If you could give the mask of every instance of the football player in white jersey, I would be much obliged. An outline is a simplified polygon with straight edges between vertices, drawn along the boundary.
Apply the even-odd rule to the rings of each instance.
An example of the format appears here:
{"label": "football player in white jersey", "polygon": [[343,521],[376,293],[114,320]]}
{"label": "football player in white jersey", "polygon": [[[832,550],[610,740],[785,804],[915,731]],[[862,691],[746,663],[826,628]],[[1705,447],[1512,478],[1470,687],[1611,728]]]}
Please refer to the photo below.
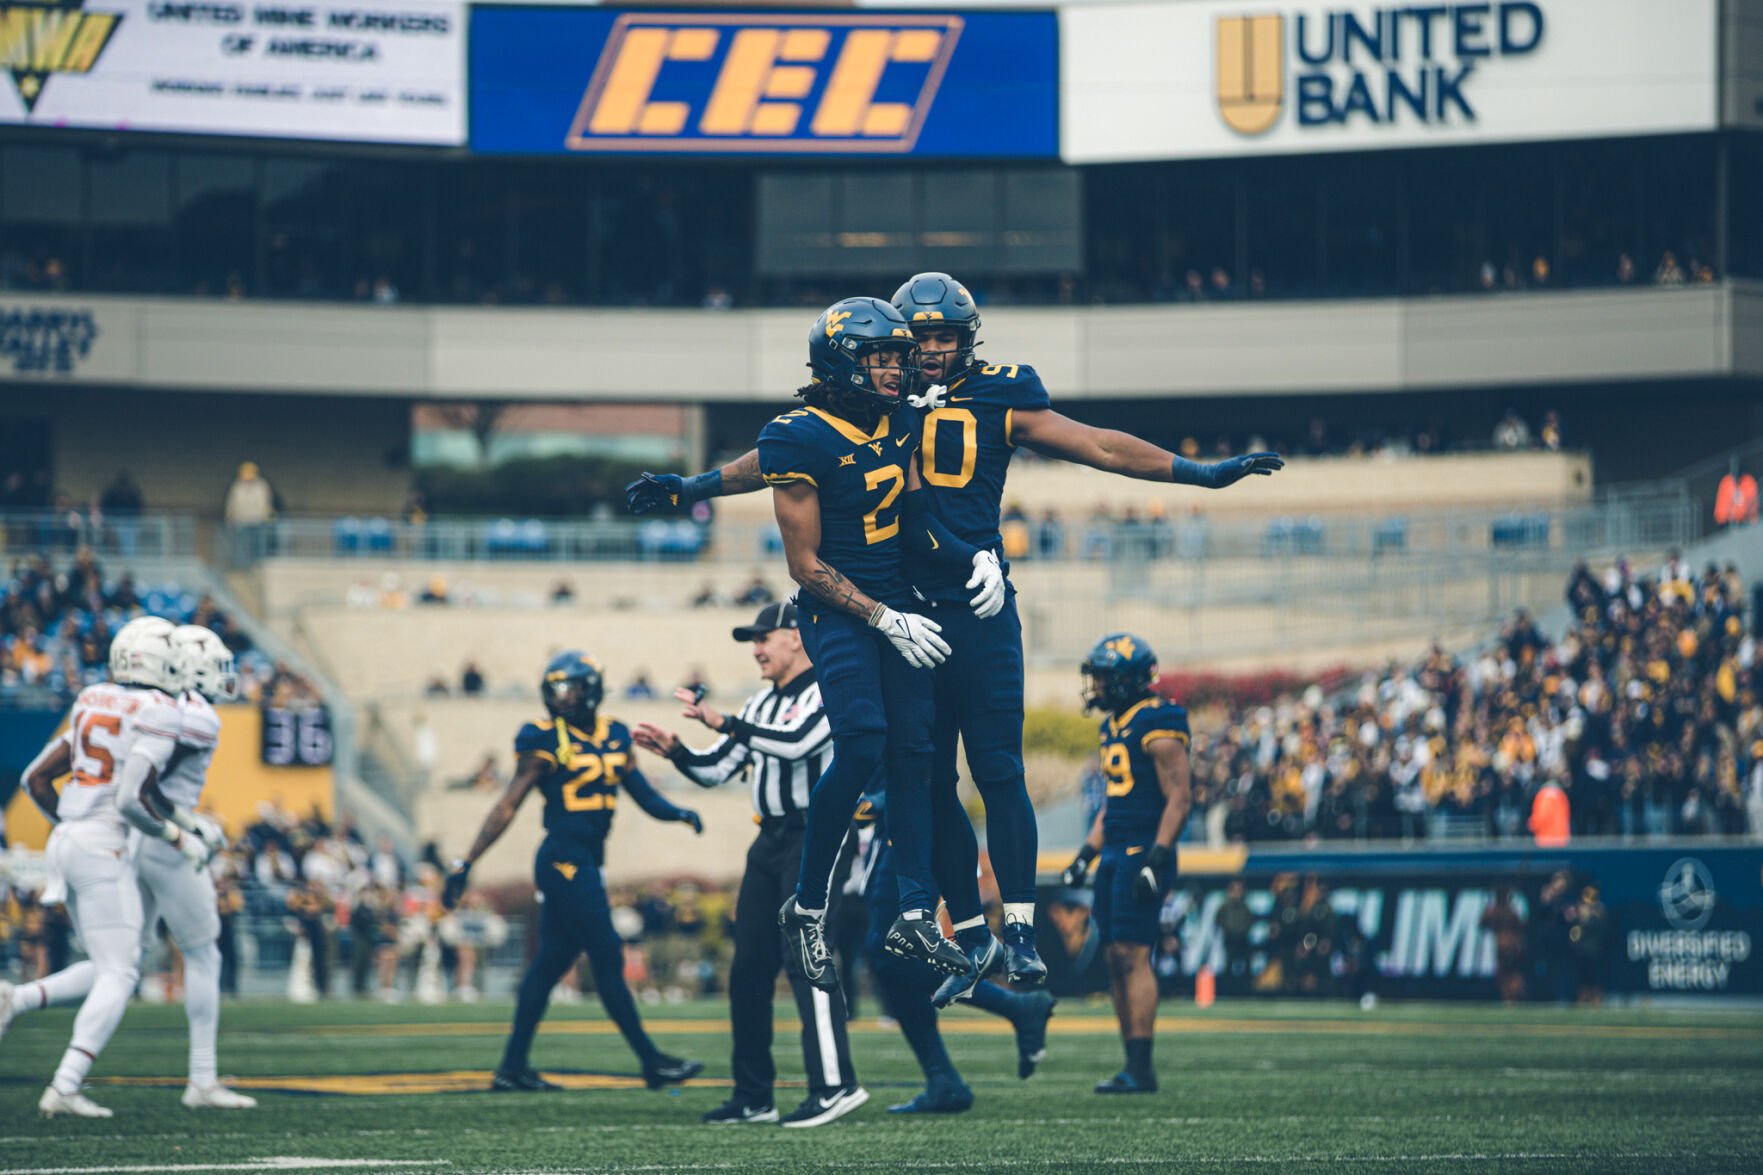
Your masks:
{"label": "football player in white jersey", "polygon": [[[38,1105],[44,1116],[111,1117],[111,1111],[92,1102],[81,1091],[85,1076],[121,1020],[138,978],[143,915],[140,891],[129,858],[129,826],[169,844],[189,871],[204,870],[213,848],[200,834],[188,831],[152,810],[144,797],[170,763],[184,724],[176,699],[182,690],[184,673],[169,621],[151,617],[134,620],[116,635],[110,651],[110,682],[83,690],[75,703],[67,732],[50,742],[26,770],[23,785],[54,827],[47,848],[52,890],[64,893],[70,917],[92,966],[88,993],[75,1020],[71,1043]],[[71,771],[72,779],[58,796],[52,782]],[[8,1019],[18,993],[8,992],[2,1015]]]}

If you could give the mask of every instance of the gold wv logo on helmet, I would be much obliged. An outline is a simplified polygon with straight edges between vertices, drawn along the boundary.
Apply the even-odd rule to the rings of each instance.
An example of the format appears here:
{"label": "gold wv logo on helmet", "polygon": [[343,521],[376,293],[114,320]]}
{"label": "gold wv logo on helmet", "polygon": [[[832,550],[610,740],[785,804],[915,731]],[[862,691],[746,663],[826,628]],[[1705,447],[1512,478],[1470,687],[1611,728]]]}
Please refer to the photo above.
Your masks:
{"label": "gold wv logo on helmet", "polygon": [[830,339],[844,330],[843,323],[852,316],[853,311],[830,311],[827,315],[827,324],[825,328],[826,337]]}

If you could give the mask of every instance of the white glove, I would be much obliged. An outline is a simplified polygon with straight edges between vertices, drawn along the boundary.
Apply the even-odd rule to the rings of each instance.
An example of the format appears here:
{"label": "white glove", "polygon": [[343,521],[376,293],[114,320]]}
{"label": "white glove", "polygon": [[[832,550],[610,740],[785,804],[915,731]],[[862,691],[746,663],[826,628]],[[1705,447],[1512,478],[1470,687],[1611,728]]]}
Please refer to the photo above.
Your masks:
{"label": "white glove", "polygon": [[946,386],[941,384],[936,384],[926,388],[924,392],[908,397],[907,401],[910,406],[923,409],[937,409],[943,407],[948,390]]}
{"label": "white glove", "polygon": [[198,815],[193,817],[190,829],[208,845],[211,856],[220,852],[226,847],[226,836],[223,828],[218,822],[208,816]]}
{"label": "white glove", "polygon": [[977,617],[982,619],[991,618],[1001,611],[1006,599],[1005,580],[998,558],[990,550],[981,550],[976,553],[973,559],[974,572],[965,586],[970,589],[979,588],[978,592],[970,601],[970,606]]}
{"label": "white glove", "polygon": [[196,872],[202,872],[206,867],[212,854],[212,848],[201,835],[176,829],[168,824],[177,834],[172,843],[178,851],[191,865]]}
{"label": "white glove", "polygon": [[943,662],[951,649],[939,635],[941,626],[920,615],[900,612],[879,604],[869,619],[870,626],[880,631],[909,664],[917,668],[930,668]]}

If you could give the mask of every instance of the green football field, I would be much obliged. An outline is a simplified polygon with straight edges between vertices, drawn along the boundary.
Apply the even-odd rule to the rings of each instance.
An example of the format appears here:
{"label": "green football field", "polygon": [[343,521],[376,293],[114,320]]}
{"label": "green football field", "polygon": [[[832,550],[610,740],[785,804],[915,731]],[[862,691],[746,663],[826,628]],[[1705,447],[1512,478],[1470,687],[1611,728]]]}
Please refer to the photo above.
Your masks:
{"label": "green football field", "polygon": [[[1161,1093],[1117,1100],[1091,1094],[1092,1083],[1118,1069],[1119,1047],[1105,1005],[1065,1001],[1054,1018],[1049,1058],[1031,1081],[1018,1081],[1008,1026],[967,1009],[945,1017],[951,1052],[978,1096],[974,1110],[958,1117],[898,1119],[884,1109],[914,1092],[916,1069],[899,1034],[866,1018],[853,1025],[854,1056],[872,1102],[828,1128],[700,1127],[695,1119],[727,1094],[726,1010],[712,1003],[647,1009],[662,1047],[709,1062],[705,1077],[678,1091],[647,1092],[634,1080],[634,1062],[592,1001],[554,1010],[535,1048],[535,1062],[574,1088],[535,1096],[481,1092],[499,1052],[509,1007],[229,1004],[221,1037],[221,1068],[262,1101],[256,1111],[193,1114],[179,1108],[185,1043],[180,1009],[134,1006],[94,1073],[91,1095],[117,1112],[109,1121],[40,1120],[34,1104],[68,1037],[70,1011],[22,1016],[0,1042],[0,1171],[80,1173],[288,1170],[405,1172],[942,1170],[989,1171],[1201,1170],[1656,1172],[1763,1170],[1763,1014],[1748,1012],[1581,1011],[1387,1004],[1366,1015],[1345,1004],[1223,1003],[1207,1011],[1166,1004],[1158,1044]],[[789,1022],[777,1050],[783,1075],[799,1077]],[[794,1085],[779,1092],[785,1111],[802,1096]]]}

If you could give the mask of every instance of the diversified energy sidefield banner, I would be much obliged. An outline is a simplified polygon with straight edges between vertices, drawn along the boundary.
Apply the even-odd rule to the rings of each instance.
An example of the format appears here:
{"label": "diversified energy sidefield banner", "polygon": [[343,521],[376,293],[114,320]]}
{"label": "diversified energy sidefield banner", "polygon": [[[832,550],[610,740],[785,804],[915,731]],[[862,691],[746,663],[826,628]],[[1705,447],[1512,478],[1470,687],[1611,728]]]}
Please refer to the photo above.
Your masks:
{"label": "diversified energy sidefield banner", "polygon": [[[1165,938],[1158,965],[1167,985],[1186,986],[1203,966],[1224,977],[1232,966],[1219,918],[1232,881],[1240,881],[1253,919],[1239,993],[1357,995],[1427,999],[1497,999],[1498,942],[1482,919],[1499,890],[1506,890],[1520,919],[1526,998],[1549,1000],[1573,994],[1583,976],[1592,976],[1607,995],[1622,997],[1758,997],[1763,986],[1763,846],[1683,842],[1662,847],[1304,852],[1252,851],[1238,873],[1196,872],[1182,876],[1161,912]],[[1040,945],[1052,968],[1054,984],[1067,990],[1096,990],[1107,984],[1089,914],[1090,892],[1043,885]],[[1299,951],[1308,929],[1301,919],[1277,933],[1283,890],[1302,902],[1318,881],[1325,885],[1336,928],[1327,958]],[[1544,889],[1557,877],[1572,918],[1546,923],[1542,913]],[[1597,934],[1596,943],[1572,935],[1589,887],[1605,913],[1601,924],[1586,922],[1581,934]],[[1316,977],[1308,990],[1302,976],[1268,972],[1293,968],[1295,962]]]}
{"label": "diversified energy sidefield banner", "polygon": [[1053,12],[829,12],[476,6],[473,10],[469,77],[472,150],[500,154],[605,153],[1052,158],[1058,154],[1058,28]]}

